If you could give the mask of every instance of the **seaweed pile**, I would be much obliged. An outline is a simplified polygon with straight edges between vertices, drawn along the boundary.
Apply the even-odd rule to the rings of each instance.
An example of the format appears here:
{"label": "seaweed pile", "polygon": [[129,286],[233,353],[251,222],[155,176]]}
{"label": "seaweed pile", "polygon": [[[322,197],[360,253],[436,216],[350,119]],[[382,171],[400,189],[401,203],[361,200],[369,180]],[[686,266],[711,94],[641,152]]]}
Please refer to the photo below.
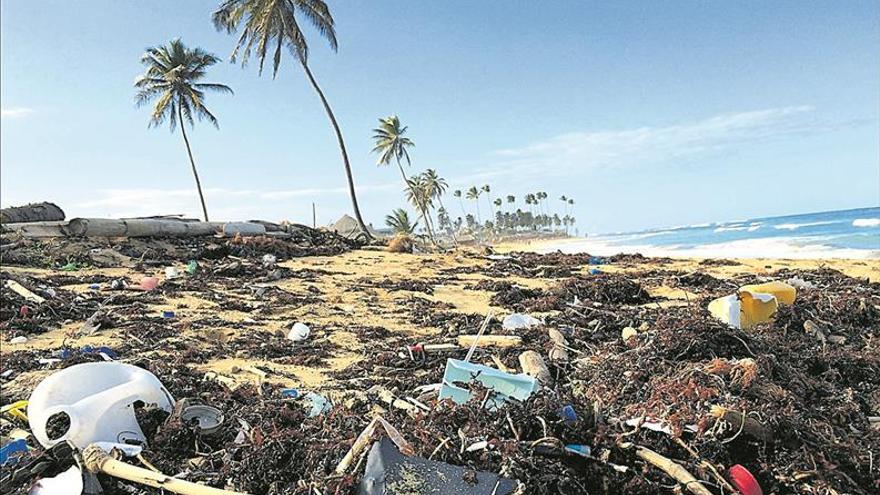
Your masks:
{"label": "seaweed pile", "polygon": [[[179,335],[178,324],[138,313],[127,299],[100,303],[115,315],[116,331],[138,336],[116,350],[119,358],[153,372],[177,399],[196,398],[221,410],[227,419],[217,433],[205,434],[179,418],[155,411],[138,412],[149,443],[142,456],[164,472],[190,481],[257,494],[317,494],[354,493],[364,468],[362,461],[340,476],[333,471],[373,415],[379,413],[402,433],[419,456],[518,479],[525,494],[692,492],[639,455],[648,449],[672,460],[695,476],[700,486],[711,494],[732,493],[722,473],[738,463],[754,474],[766,493],[877,493],[880,489],[880,332],[880,284],[852,278],[833,270],[781,271],[765,276],[774,279],[798,278],[804,283],[793,305],[780,308],[774,320],[745,331],[727,327],[709,316],[704,304],[667,307],[652,304],[643,280],[624,273],[581,274],[590,256],[513,254],[510,259],[487,262],[475,272],[487,277],[468,288],[492,292],[492,304],[512,310],[542,312],[544,325],[516,332],[522,343],[510,348],[477,347],[472,362],[517,370],[519,353],[531,349],[546,357],[555,344],[547,330],[559,330],[566,340],[567,356],[547,360],[552,382],[527,399],[493,411],[483,408],[480,390],[468,404],[457,405],[419,387],[441,382],[447,357],[463,358],[464,351],[415,357],[404,349],[413,342],[380,326],[354,323],[348,330],[369,340],[363,359],[333,374],[334,380],[324,391],[335,405],[325,413],[310,418],[301,398],[284,396],[280,386],[266,383],[230,388],[206,377],[195,365],[217,355],[257,357],[272,363],[321,363],[333,351],[332,328],[315,328],[313,337],[293,350],[285,337],[256,332],[249,323],[223,322],[237,335],[198,340]],[[460,333],[475,333],[485,315],[455,312],[449,305],[414,295],[394,299],[402,320],[435,330],[428,342],[443,343]],[[256,259],[267,253],[256,243],[239,252],[255,259],[237,273],[222,275],[206,270],[190,289],[212,287],[218,297],[235,300],[229,280],[266,275]],[[705,274],[664,271],[658,274],[698,293],[723,289],[728,283]],[[440,278],[419,283],[394,280],[356,281],[355,291],[369,291],[376,287],[425,293],[451,275],[441,271]],[[14,376],[37,368],[36,360],[52,352],[28,350],[5,354],[3,368]],[[296,304],[296,297],[322,304],[321,293],[278,293],[275,288],[263,294],[268,306]],[[159,493],[153,489],[99,475],[105,494]],[[497,279],[502,273],[552,278],[547,289],[529,289]],[[82,308],[58,318],[82,319],[90,315],[93,304],[56,291],[65,305]],[[5,337],[10,337],[20,301],[4,302],[1,323]],[[50,365],[52,371],[99,357],[83,352]],[[25,493],[33,477],[4,482],[3,493]],[[28,389],[18,385],[4,390],[3,404],[27,398]],[[19,281],[35,291],[52,282],[23,279]],[[487,328],[490,335],[507,333],[496,318]],[[572,454],[564,445],[589,446],[589,455]],[[171,358],[151,352],[158,347],[174,350]],[[551,266],[563,267],[569,275],[557,277]],[[35,445],[30,457],[48,456]],[[623,340],[621,332],[626,326],[634,330]],[[576,418],[560,412],[569,405]],[[267,365],[261,371],[282,373]]]}

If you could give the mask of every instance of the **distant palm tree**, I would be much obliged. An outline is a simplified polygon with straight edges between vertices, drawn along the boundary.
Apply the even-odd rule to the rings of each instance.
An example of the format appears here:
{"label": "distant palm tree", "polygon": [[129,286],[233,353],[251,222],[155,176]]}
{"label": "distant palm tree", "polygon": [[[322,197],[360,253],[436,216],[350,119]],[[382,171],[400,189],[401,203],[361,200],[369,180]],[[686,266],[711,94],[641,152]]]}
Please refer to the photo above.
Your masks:
{"label": "distant palm tree", "polygon": [[466,199],[474,201],[476,205],[477,219],[477,223],[481,225],[479,206],[478,198],[483,193],[476,186],[472,186],[467,192]]}
{"label": "distant palm tree", "polygon": [[408,201],[420,212],[425,223],[425,227],[432,242],[436,246],[436,241],[434,237],[429,211],[433,206],[433,202],[430,189],[423,174],[419,174],[407,180],[407,188],[405,192]]}
{"label": "distant palm tree", "polygon": [[341,131],[334,114],[324,94],[314,77],[308,65],[308,45],[304,34],[300,27],[304,17],[306,22],[312,25],[320,36],[326,39],[333,51],[337,50],[335,23],[327,4],[322,0],[224,0],[212,16],[215,28],[231,34],[243,25],[242,32],[231,55],[233,63],[241,52],[241,62],[244,67],[253,49],[260,60],[258,73],[262,72],[268,49],[274,47],[273,58],[273,79],[277,74],[281,62],[283,47],[287,49],[301,65],[311,85],[318,95],[333,127],[341,153],[354,215],[364,236],[372,238],[362,218],[357,200],[352,171]]}
{"label": "distant palm tree", "polygon": [[417,222],[412,224],[407,211],[401,208],[397,208],[390,214],[385,216],[385,224],[392,229],[395,234],[411,234],[417,226]]}
{"label": "distant palm tree", "polygon": [[463,216],[466,216],[467,214],[464,207],[462,199],[462,191],[458,189],[457,189],[453,191],[453,196],[457,198],[459,201]]}
{"label": "distant palm tree", "polygon": [[408,165],[411,165],[408,149],[415,146],[414,142],[410,138],[403,136],[407,131],[407,126],[402,126],[398,117],[395,115],[379,119],[379,127],[373,130],[375,145],[371,152],[379,154],[378,165],[389,165],[393,158],[396,162],[404,182],[407,182],[408,178],[402,166],[402,159],[405,159]]}
{"label": "distant palm tree", "polygon": [[212,91],[233,94],[231,88],[222,84],[198,82],[206,75],[206,69],[220,61],[217,57],[199,48],[188,48],[178,39],[174,39],[166,45],[148,48],[141,58],[141,62],[146,68],[145,73],[137,78],[134,85],[138,90],[135,97],[136,106],[141,106],[156,100],[148,127],[157,127],[167,120],[172,133],[178,124],[186,147],[202,208],[205,221],[209,221],[206,205],[199,177],[184,124],[194,125],[193,115],[200,120],[205,119],[219,128],[217,119],[205,106],[205,91]]}
{"label": "distant palm tree", "polygon": [[491,198],[490,197],[491,187],[487,184],[486,184],[482,186],[481,191],[485,193],[486,193],[486,199],[489,204],[490,212],[491,212],[493,217],[494,217],[494,211]]}
{"label": "distant palm tree", "polygon": [[515,203],[516,199],[514,195],[507,195],[506,198],[507,203],[511,204]]}

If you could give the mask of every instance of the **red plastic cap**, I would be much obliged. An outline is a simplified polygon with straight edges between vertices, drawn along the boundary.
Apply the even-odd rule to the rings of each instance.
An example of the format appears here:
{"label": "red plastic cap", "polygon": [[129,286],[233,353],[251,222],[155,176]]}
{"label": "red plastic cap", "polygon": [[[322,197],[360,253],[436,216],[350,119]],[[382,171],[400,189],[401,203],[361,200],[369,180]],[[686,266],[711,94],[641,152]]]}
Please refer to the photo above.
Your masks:
{"label": "red plastic cap", "polygon": [[744,495],[763,495],[763,491],[755,478],[746,468],[738,464],[731,467],[728,471],[728,477],[731,483],[738,491]]}

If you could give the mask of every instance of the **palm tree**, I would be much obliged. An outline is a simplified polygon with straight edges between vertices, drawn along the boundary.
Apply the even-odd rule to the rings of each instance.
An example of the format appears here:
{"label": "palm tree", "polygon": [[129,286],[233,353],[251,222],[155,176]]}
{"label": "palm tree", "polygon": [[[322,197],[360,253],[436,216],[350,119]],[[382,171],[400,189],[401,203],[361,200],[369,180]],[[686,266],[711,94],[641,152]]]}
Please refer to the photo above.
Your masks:
{"label": "palm tree", "polygon": [[402,159],[406,160],[407,164],[411,166],[411,162],[408,149],[415,146],[414,142],[409,138],[404,136],[407,130],[407,126],[402,126],[398,117],[394,115],[379,120],[379,127],[373,130],[374,134],[373,138],[375,142],[375,146],[371,152],[380,154],[376,165],[389,165],[392,159],[396,160],[397,165],[403,179],[404,183],[408,183],[408,178],[402,166]]}
{"label": "palm tree", "polygon": [[206,205],[199,177],[184,124],[194,125],[193,115],[200,120],[205,119],[219,128],[217,119],[205,106],[205,91],[212,91],[232,94],[231,88],[222,84],[198,82],[206,75],[206,69],[220,61],[217,57],[199,48],[188,48],[178,39],[174,39],[166,45],[147,48],[140,61],[146,68],[145,73],[137,78],[134,85],[138,90],[135,97],[136,106],[141,106],[155,100],[150,120],[149,127],[158,127],[167,119],[172,133],[179,123],[182,136],[186,147],[202,208],[205,221],[209,221]]}
{"label": "palm tree", "polygon": [[277,76],[282,56],[282,52],[285,47],[301,65],[311,85],[318,95],[333,127],[340,149],[355,217],[362,232],[368,239],[372,238],[362,218],[358,205],[352,172],[341,130],[329,103],[314,77],[308,65],[308,44],[301,28],[301,17],[314,28],[320,36],[326,39],[333,51],[337,50],[335,23],[327,4],[322,0],[224,0],[212,16],[215,28],[231,34],[243,27],[231,56],[233,63],[241,53],[241,64],[245,66],[253,49],[260,60],[258,73],[262,72],[268,49],[274,46],[273,61],[273,79]]}
{"label": "palm tree", "polygon": [[[448,188],[448,184],[446,180],[438,175],[435,169],[428,168],[422,175],[429,197],[437,200],[440,207],[438,211],[438,221],[440,220],[439,215],[440,211],[446,212],[447,211],[443,202],[442,197]],[[457,245],[457,240],[453,231],[452,234],[453,240]],[[447,219],[446,223],[449,224],[448,213],[446,215]]]}
{"label": "palm tree", "polygon": [[481,224],[478,199],[482,192],[475,186],[473,186],[467,191],[466,198],[467,199],[475,201],[476,206],[477,218],[477,223]]}
{"label": "palm tree", "polygon": [[397,208],[390,214],[385,216],[385,224],[392,229],[395,234],[411,234],[417,226],[417,222],[412,224],[407,211],[401,208]]}
{"label": "palm tree", "polygon": [[493,216],[494,216],[494,210],[492,205],[492,201],[490,197],[491,187],[487,184],[486,184],[482,186],[481,191],[486,193],[486,198]]}
{"label": "palm tree", "polygon": [[423,175],[419,174],[407,180],[407,189],[405,192],[408,200],[416,209],[420,211],[422,217],[425,222],[425,227],[432,242],[436,246],[436,241],[433,234],[432,223],[430,219],[429,209],[433,207],[432,199],[428,185]]}
{"label": "palm tree", "polygon": [[506,198],[507,203],[511,204],[515,203],[516,199],[514,195],[507,195]]}
{"label": "palm tree", "polygon": [[453,191],[453,196],[457,198],[458,198],[462,212],[463,215],[466,216],[466,212],[464,206],[463,207],[462,195],[462,191],[458,189],[457,189]]}

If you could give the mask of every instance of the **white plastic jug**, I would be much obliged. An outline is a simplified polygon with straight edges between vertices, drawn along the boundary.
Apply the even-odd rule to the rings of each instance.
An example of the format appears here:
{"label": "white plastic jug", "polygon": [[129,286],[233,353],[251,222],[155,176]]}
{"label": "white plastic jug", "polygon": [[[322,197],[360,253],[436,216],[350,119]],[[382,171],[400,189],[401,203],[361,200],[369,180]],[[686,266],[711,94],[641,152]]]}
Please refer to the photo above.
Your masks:
{"label": "white plastic jug", "polygon": [[[133,403],[140,401],[147,405],[154,404],[171,413],[175,400],[157,378],[147,370],[131,365],[115,362],[99,362],[76,365],[57,372],[44,379],[34,390],[29,400],[27,412],[32,432],[41,445],[48,448],[64,440],[69,440],[77,447],[82,449],[95,442],[128,443],[132,441],[144,443],[146,439],[137,422]],[[58,438],[50,439],[47,433],[47,420],[57,413],[66,413],[70,422],[69,430]]]}

